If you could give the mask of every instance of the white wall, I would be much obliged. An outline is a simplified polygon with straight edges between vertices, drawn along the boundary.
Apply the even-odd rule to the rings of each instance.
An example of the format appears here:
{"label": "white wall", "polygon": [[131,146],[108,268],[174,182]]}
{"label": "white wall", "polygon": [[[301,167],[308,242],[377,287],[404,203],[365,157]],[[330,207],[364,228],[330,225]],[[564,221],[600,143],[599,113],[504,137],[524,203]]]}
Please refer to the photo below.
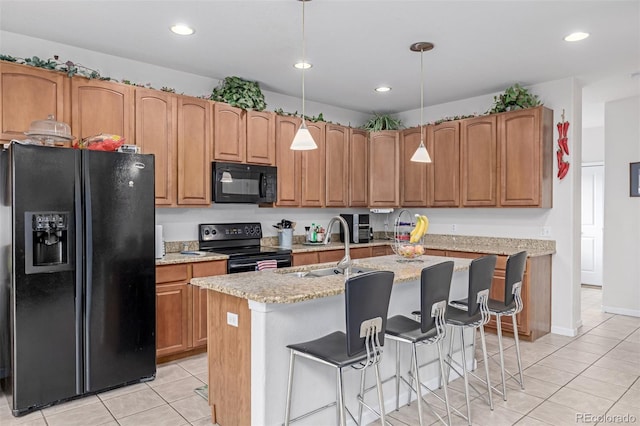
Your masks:
{"label": "white wall", "polygon": [[597,162],[605,162],[605,129],[603,125],[598,127],[582,128],[583,135],[582,140],[582,163]]}
{"label": "white wall", "polygon": [[[571,155],[567,158],[572,164],[568,175],[561,181],[556,178],[557,166],[554,155],[553,200],[553,209],[487,209],[480,208],[458,209],[425,209],[431,224],[429,232],[438,233],[525,238],[541,238],[542,227],[548,227],[551,232],[550,238],[555,240],[557,253],[553,256],[552,269],[552,331],[560,334],[575,335],[580,324],[580,241],[581,117],[581,89],[575,79],[569,78],[528,87],[532,93],[538,95],[545,105],[554,110],[554,147],[556,147],[557,133],[555,128],[564,108],[566,120],[571,123],[568,134]],[[492,106],[495,93],[425,108],[425,123],[432,122],[446,116],[463,115],[486,112]],[[419,125],[420,109],[403,112],[397,115],[407,127]],[[455,224],[456,232],[451,231]]]}
{"label": "white wall", "polygon": [[[61,61],[71,60],[76,63],[99,71],[102,76],[106,76],[120,80],[124,79],[143,84],[150,83],[152,87],[159,88],[164,86],[174,88],[176,92],[191,96],[210,95],[213,88],[219,84],[218,79],[193,74],[157,66],[137,61],[96,52],[76,47],[4,31],[0,31],[0,53],[22,58],[36,56],[45,59],[58,55]],[[316,116],[321,112],[326,120],[347,125],[351,123],[355,127],[362,125],[370,115],[359,112],[319,103],[307,101],[306,106],[306,116]],[[267,104],[267,109],[271,111],[280,108],[288,112],[302,111],[301,100],[297,98],[263,90]]]}
{"label": "white wall", "polygon": [[640,96],[610,102],[605,104],[605,186],[603,292],[603,309],[607,312],[640,316],[640,198],[630,197],[629,162],[640,162]]}

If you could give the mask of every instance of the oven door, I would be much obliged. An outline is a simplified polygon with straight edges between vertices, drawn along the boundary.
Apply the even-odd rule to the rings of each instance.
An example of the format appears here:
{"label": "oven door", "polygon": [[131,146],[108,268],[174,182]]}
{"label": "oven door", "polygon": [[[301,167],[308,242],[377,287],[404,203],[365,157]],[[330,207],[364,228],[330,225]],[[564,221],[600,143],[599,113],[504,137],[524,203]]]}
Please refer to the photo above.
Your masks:
{"label": "oven door", "polygon": [[289,267],[292,265],[291,260],[291,255],[279,255],[277,256],[266,257],[258,258],[245,258],[229,259],[227,263],[228,267],[227,273],[230,274],[255,271],[257,270],[258,261],[276,259],[278,268]]}
{"label": "oven door", "polygon": [[212,165],[212,199],[214,203],[249,203],[253,204],[274,202],[276,194],[276,168],[267,166],[259,166],[231,163],[214,162]]}

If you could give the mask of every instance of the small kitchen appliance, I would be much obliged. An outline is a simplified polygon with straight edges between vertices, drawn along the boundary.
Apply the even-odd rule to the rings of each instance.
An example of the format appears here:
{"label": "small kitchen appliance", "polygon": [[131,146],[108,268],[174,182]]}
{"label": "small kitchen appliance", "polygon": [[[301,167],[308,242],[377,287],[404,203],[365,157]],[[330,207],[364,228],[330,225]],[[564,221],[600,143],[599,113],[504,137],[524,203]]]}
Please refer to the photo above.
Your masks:
{"label": "small kitchen appliance", "polygon": [[270,260],[276,260],[278,268],[291,266],[292,255],[290,249],[261,246],[262,231],[260,223],[227,223],[223,224],[200,224],[198,229],[199,239],[199,250],[228,255],[227,270],[229,274],[251,271],[255,271],[259,261]]}
{"label": "small kitchen appliance", "polygon": [[[367,243],[370,239],[370,228],[369,214],[340,214],[340,216],[344,218],[348,225],[350,232],[350,243]],[[340,227],[340,241],[344,243],[344,231]]]}
{"label": "small kitchen appliance", "polygon": [[276,201],[277,193],[277,171],[276,167],[234,163],[212,162],[212,201],[215,203],[234,203],[259,204],[272,203]]}

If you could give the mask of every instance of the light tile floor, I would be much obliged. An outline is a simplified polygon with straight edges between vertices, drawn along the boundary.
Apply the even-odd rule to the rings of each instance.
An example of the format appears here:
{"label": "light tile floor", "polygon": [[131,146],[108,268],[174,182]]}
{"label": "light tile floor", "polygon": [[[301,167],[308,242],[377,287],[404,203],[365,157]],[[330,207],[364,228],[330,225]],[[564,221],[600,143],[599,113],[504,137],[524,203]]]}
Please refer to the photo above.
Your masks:
{"label": "light tile floor", "polygon": [[[574,338],[550,334],[538,339],[535,343],[521,342],[522,358],[525,370],[525,391],[520,390],[517,384],[508,381],[507,402],[494,393],[494,411],[490,410],[485,401],[486,393],[472,397],[472,424],[483,425],[564,425],[580,423],[599,424],[613,423],[614,416],[635,416],[635,424],[640,424],[640,318],[601,313],[601,293],[599,289],[582,288],[582,313],[583,325],[578,336]],[[55,406],[18,418],[12,416],[3,396],[0,401],[0,425],[48,426],[101,425],[146,426],[211,425],[210,410],[206,401],[193,391],[207,382],[206,354],[159,365],[156,380],[123,388]],[[389,413],[387,419],[392,425],[418,425],[417,406],[413,404]],[[450,399],[461,412],[466,412],[462,379],[451,382]],[[505,363],[512,372],[516,370],[515,350],[512,339],[505,338]],[[493,359],[498,359],[497,336],[487,333],[487,348]],[[577,413],[610,417],[604,421],[577,421]],[[499,382],[499,366],[490,360],[490,373],[494,384]],[[429,423],[437,424],[437,418],[426,408],[423,412]],[[454,415],[452,425],[464,425],[465,421]],[[482,360],[481,347],[478,343],[478,359]],[[473,379],[477,389],[482,390],[483,386]],[[425,399],[431,402],[436,399],[428,394]],[[478,372],[484,372],[481,361]]]}

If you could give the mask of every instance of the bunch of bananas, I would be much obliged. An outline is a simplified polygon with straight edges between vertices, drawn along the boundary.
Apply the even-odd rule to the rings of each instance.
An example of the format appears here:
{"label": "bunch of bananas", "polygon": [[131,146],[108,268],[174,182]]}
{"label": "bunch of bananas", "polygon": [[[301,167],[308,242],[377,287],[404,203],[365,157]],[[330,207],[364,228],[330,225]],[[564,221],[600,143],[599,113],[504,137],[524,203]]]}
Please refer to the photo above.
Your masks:
{"label": "bunch of bananas", "polygon": [[428,218],[424,215],[420,215],[416,214],[416,224],[414,228],[410,233],[410,243],[417,243],[424,235],[428,231],[429,222]]}

